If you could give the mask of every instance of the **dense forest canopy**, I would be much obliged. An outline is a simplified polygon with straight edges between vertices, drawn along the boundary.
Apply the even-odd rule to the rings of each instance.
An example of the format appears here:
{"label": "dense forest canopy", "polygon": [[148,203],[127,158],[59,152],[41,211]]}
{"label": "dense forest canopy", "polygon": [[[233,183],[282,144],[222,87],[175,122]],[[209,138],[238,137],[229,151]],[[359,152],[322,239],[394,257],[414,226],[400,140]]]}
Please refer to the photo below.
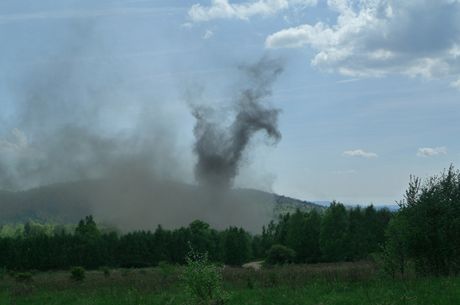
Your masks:
{"label": "dense forest canopy", "polygon": [[[371,253],[379,250],[378,246],[384,242],[384,231],[392,213],[385,209],[377,211],[372,205],[364,209],[358,207],[347,210],[342,204],[334,203],[324,212],[298,210],[294,213],[280,216],[278,220],[270,222],[258,235],[251,234],[242,228],[232,227],[218,231],[205,222],[198,220],[192,222],[189,226],[168,230],[160,226],[154,231],[135,231],[124,234],[105,228],[99,228],[92,216],[87,216],[75,226],[57,226],[28,222],[23,227],[4,226],[2,231],[5,235],[0,237],[0,264],[9,269],[25,270],[30,269],[62,269],[78,265],[88,268],[97,268],[103,266],[140,267],[157,265],[161,261],[183,264],[188,251],[208,252],[211,261],[234,265],[240,265],[253,259],[263,259],[271,247],[280,244],[292,249],[297,263],[329,261],[348,261],[366,258]],[[366,226],[360,231],[356,231],[356,227]],[[343,218],[343,222],[336,221]]]}

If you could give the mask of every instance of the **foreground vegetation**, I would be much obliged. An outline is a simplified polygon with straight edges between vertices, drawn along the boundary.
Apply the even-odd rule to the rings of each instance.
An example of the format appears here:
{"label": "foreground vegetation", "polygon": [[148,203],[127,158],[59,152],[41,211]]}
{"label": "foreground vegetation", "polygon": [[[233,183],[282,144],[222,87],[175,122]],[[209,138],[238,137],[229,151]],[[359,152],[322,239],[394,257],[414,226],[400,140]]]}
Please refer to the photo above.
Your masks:
{"label": "foreground vegetation", "polygon": [[[222,272],[224,288],[229,294],[225,304],[280,304],[345,305],[370,304],[443,305],[460,304],[460,278],[411,278],[392,280],[384,277],[380,277],[375,265],[371,263],[360,262],[356,263],[302,265],[288,265],[254,271],[249,269],[225,267]],[[190,297],[181,279],[185,267],[164,265],[153,268],[112,270],[108,276],[102,271],[87,271],[86,279],[80,282],[72,279],[67,271],[34,274],[31,282],[17,282],[12,276],[5,276],[0,282],[0,305],[40,305],[44,304],[51,305],[66,304],[70,305],[99,304],[123,305],[166,304],[190,304]]]}
{"label": "foreground vegetation", "polygon": [[[246,304],[438,304],[460,304],[460,174],[451,166],[447,171],[424,182],[417,178],[412,178],[399,211],[393,214],[386,210],[377,210],[373,207],[348,209],[340,203],[334,203],[322,213],[311,211],[284,215],[264,228],[261,235],[252,235],[240,228],[231,227],[223,231],[213,230],[208,224],[197,220],[185,228],[165,230],[159,226],[155,232],[138,231],[123,235],[101,231],[91,216],[81,221],[73,232],[44,230],[42,225],[29,223],[18,234],[0,237],[0,304],[180,304],[203,305]],[[255,258],[265,260],[262,270],[253,270],[236,267]],[[49,270],[69,270],[56,272],[42,272]]]}

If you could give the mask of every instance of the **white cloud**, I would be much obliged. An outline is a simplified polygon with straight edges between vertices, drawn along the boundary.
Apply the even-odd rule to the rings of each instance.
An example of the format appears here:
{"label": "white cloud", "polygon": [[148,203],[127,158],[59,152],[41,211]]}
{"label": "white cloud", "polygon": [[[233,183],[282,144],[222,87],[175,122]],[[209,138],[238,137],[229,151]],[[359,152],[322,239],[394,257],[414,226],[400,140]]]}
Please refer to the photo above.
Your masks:
{"label": "white cloud", "polygon": [[460,78],[458,79],[457,80],[450,83],[450,86],[454,88],[456,88],[460,90]]}
{"label": "white cloud", "polygon": [[0,140],[0,152],[16,152],[21,151],[27,148],[28,146],[28,141],[26,136],[21,130],[17,129],[13,129],[11,133],[12,135],[11,139]]}
{"label": "white cloud", "polygon": [[372,158],[377,158],[378,156],[376,153],[372,152],[367,152],[361,149],[358,149],[354,150],[348,150],[343,152],[343,155],[353,157]]}
{"label": "white cloud", "polygon": [[443,155],[447,154],[447,148],[445,147],[435,147],[433,148],[427,147],[423,148],[419,148],[417,152],[417,156],[422,157],[429,157],[439,155]]}
{"label": "white cloud", "polygon": [[317,52],[311,61],[312,65],[324,70],[336,72],[353,77],[382,76],[389,74],[399,74],[430,79],[456,75],[460,74],[460,1],[448,0],[421,0],[403,1],[381,0],[327,0],[328,8],[339,15],[333,25],[322,21],[312,24],[306,24],[281,30],[267,37],[266,48],[294,48],[308,46]]}
{"label": "white cloud", "polygon": [[211,38],[214,34],[215,33],[211,30],[206,30],[205,33],[204,33],[202,38],[206,40]]}
{"label": "white cloud", "polygon": [[236,19],[247,20],[254,16],[267,16],[275,14],[280,11],[295,7],[313,6],[317,4],[317,0],[263,0],[251,1],[239,4],[231,3],[227,0],[211,0],[211,6],[204,6],[200,4],[194,4],[189,10],[188,14],[192,21],[199,22],[209,21],[215,19]]}
{"label": "white cloud", "polygon": [[190,29],[194,26],[193,25],[191,22],[186,22],[181,25],[183,28]]}

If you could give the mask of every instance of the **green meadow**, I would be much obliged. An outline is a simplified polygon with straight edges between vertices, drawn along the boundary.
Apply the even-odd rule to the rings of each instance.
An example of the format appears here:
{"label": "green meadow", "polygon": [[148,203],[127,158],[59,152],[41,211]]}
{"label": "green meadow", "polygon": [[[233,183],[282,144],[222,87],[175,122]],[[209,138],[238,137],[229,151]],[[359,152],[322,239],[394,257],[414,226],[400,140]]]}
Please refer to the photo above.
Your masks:
{"label": "green meadow", "polygon": [[[460,277],[430,277],[418,278],[414,277],[391,279],[381,275],[372,263],[350,263],[307,265],[288,265],[258,270],[224,267],[222,271],[224,289],[228,296],[225,304],[296,305],[354,305],[361,304],[372,305],[404,305],[416,304],[425,305],[449,305],[460,304]],[[1,281],[0,305],[139,305],[156,304],[161,305],[174,304],[181,305],[190,303],[181,278],[184,267],[165,266],[153,268],[110,270],[109,274],[99,271],[88,271],[83,281],[72,280],[68,271],[40,272],[33,274],[31,279],[24,282],[19,281],[11,275],[5,275]]]}

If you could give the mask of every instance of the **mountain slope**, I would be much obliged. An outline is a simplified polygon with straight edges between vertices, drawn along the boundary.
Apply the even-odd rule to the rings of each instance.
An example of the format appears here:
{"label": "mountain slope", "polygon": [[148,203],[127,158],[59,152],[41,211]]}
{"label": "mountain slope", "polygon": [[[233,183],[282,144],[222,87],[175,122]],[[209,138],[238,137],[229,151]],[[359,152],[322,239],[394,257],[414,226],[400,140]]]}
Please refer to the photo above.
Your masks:
{"label": "mountain slope", "polygon": [[75,223],[84,216],[92,214],[104,222],[127,229],[152,229],[159,224],[169,227],[188,224],[191,220],[202,219],[218,227],[224,227],[230,225],[240,225],[247,228],[256,230],[276,215],[299,210],[322,209],[324,208],[313,203],[252,189],[235,189],[225,192],[217,192],[203,189],[196,186],[172,182],[160,182],[153,180],[132,181],[123,179],[115,180],[106,180],[100,179],[54,184],[24,191],[14,192],[0,191],[0,224],[23,222],[30,220],[47,221],[59,223]]}

